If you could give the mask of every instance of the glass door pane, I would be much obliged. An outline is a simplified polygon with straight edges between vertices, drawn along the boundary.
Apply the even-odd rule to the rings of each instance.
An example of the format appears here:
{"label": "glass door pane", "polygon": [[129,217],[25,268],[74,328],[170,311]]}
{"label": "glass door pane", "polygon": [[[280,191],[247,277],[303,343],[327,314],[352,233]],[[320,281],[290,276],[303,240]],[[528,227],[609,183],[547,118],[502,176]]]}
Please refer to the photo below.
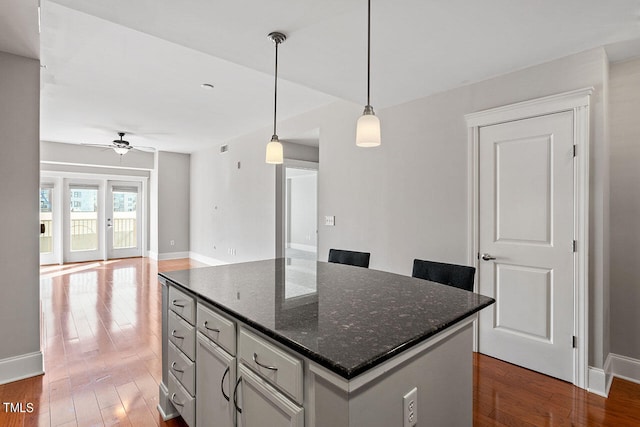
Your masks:
{"label": "glass door pane", "polygon": [[113,234],[113,249],[117,249],[134,248],[138,246],[137,235],[137,210],[138,196],[137,192],[123,190],[113,189],[113,222],[112,226]]}
{"label": "glass door pane", "polygon": [[142,208],[141,183],[129,181],[108,181],[107,187],[106,222],[106,233],[107,255],[109,259],[129,257],[142,256],[142,223],[141,214]]}
{"label": "glass door pane", "polygon": [[53,188],[41,188],[40,191],[40,248],[40,254],[50,254],[54,252],[53,239],[53,212],[52,205],[53,197],[52,199]]}
{"label": "glass door pane", "polygon": [[98,188],[84,188],[70,187],[70,246],[70,251],[93,251],[98,250]]}

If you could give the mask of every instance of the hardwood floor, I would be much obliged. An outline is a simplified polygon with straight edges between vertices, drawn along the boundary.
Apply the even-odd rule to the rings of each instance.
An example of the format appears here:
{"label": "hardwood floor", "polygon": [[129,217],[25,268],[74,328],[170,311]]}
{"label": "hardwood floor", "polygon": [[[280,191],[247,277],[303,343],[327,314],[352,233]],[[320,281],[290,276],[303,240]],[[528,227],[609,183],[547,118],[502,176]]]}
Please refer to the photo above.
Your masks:
{"label": "hardwood floor", "polygon": [[[45,267],[41,268],[42,346],[45,358],[45,375],[0,386],[0,403],[22,403],[24,412],[28,410],[27,403],[33,404],[33,412],[10,413],[4,405],[0,406],[0,426],[185,426],[180,419],[163,422],[156,409],[161,369],[160,321],[161,317],[160,289],[156,280],[157,272],[203,266],[190,260],[162,261],[158,263],[142,258]],[[474,426],[640,426],[640,385],[615,379],[608,400],[588,393],[569,384],[478,354],[474,356]]]}

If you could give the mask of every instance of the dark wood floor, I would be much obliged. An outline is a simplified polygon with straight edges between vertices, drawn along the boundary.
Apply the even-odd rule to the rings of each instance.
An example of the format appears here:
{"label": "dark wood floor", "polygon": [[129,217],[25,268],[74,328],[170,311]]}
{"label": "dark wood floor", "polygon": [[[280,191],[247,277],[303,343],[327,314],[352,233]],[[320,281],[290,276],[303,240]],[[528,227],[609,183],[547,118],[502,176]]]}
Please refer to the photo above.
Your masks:
{"label": "dark wood floor", "polygon": [[[45,357],[45,375],[0,386],[0,403],[9,402],[35,405],[33,413],[9,413],[0,405],[0,426],[185,426],[180,420],[162,421],[157,413],[158,386],[161,376],[160,353],[160,290],[156,280],[157,272],[188,268],[200,264],[187,260],[154,262],[143,258],[47,267],[41,268],[42,330],[42,346]],[[615,379],[608,400],[588,393],[569,384],[481,355],[474,355],[474,426],[640,426],[640,385]]]}

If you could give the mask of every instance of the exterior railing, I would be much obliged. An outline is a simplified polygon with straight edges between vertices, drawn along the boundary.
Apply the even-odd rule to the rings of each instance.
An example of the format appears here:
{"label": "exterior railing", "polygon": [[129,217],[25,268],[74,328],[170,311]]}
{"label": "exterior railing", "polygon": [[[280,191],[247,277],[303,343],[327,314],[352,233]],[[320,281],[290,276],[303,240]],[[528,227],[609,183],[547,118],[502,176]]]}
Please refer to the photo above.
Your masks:
{"label": "exterior railing", "polygon": [[[72,219],[70,228],[71,242],[71,250],[75,251],[82,250],[90,250],[97,249],[98,245],[97,220],[93,219],[81,218],[83,219]],[[137,247],[137,222],[136,218],[114,218],[112,223],[113,241],[113,247],[116,249]],[[53,251],[53,235],[52,230],[53,224],[53,220],[41,220],[40,223],[45,225],[45,233],[40,235],[40,253],[49,253]]]}

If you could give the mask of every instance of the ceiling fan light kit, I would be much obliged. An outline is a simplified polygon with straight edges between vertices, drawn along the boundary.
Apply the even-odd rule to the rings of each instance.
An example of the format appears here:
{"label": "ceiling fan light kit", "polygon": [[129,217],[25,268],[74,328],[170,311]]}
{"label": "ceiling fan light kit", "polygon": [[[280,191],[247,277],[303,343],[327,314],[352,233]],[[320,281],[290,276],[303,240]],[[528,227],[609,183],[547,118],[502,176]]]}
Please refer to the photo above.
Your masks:
{"label": "ceiling fan light kit", "polygon": [[122,156],[122,155],[127,154],[132,147],[130,145],[128,141],[122,140],[125,135],[124,131],[118,133],[120,139],[113,140],[113,150],[118,154]]}

